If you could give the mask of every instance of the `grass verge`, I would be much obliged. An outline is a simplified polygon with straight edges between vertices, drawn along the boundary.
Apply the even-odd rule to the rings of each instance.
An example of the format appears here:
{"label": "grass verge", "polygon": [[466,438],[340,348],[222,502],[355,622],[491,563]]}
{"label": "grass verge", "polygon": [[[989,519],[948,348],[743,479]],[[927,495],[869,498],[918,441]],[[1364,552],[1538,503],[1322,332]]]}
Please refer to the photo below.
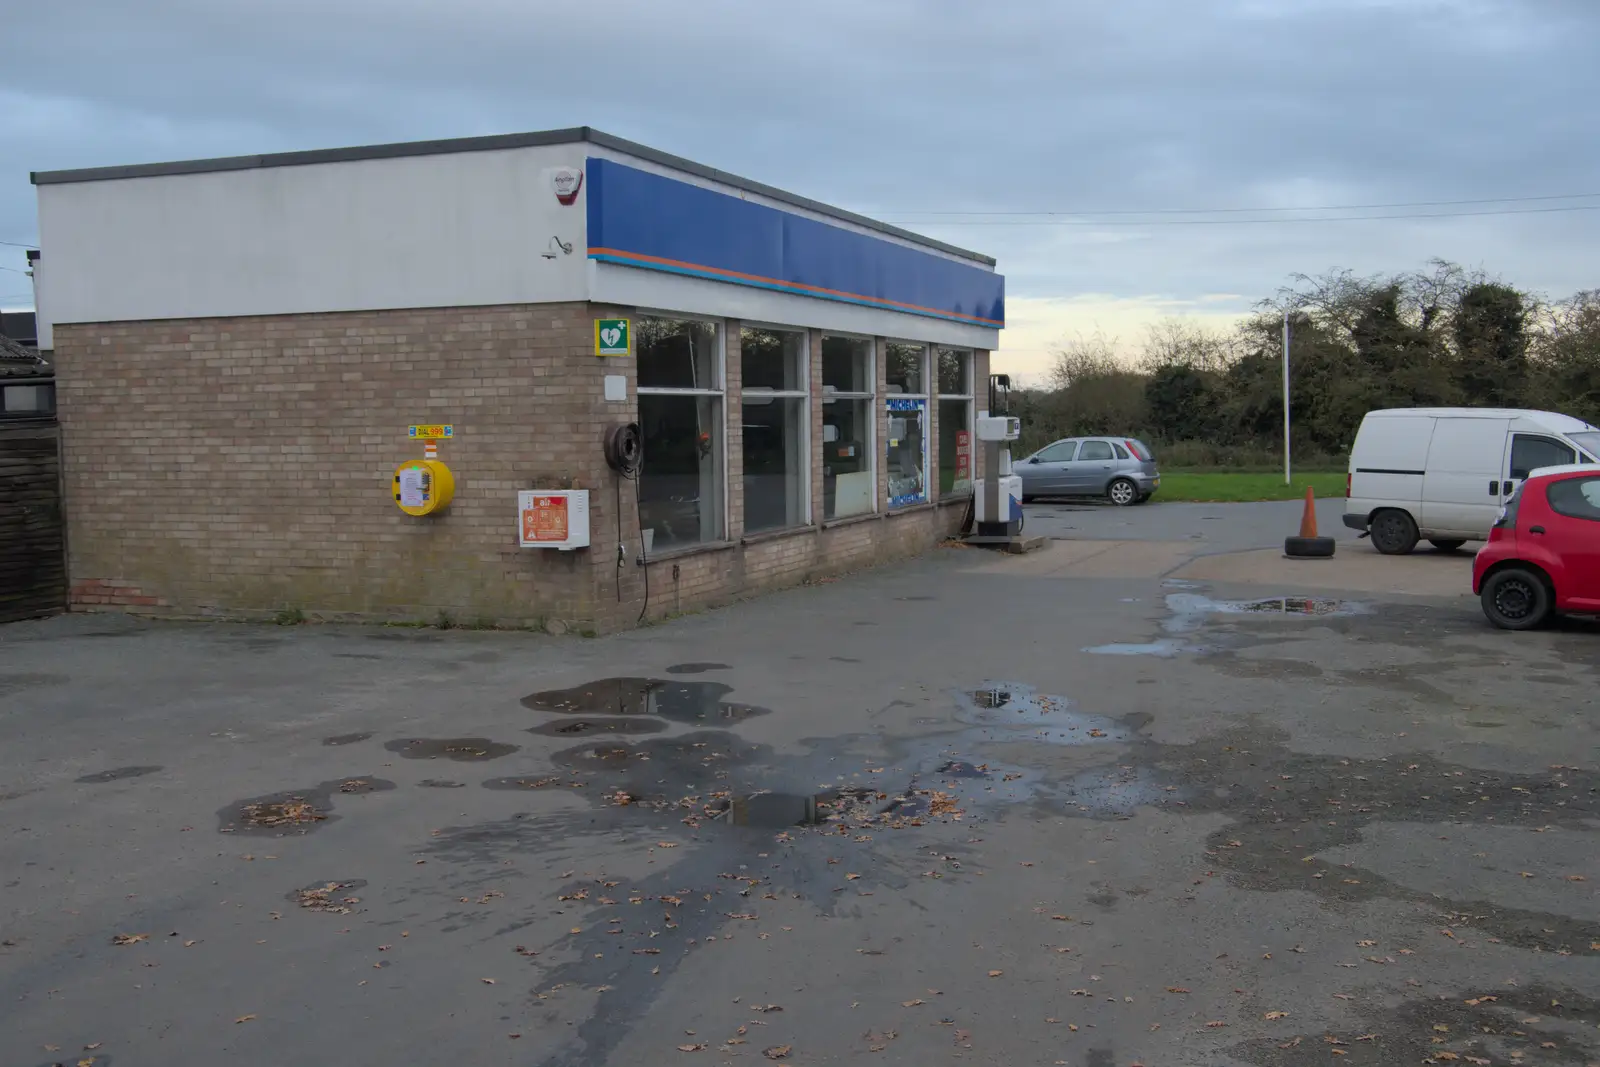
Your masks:
{"label": "grass verge", "polygon": [[1317,498],[1343,497],[1345,492],[1346,471],[1317,471],[1295,472],[1291,484],[1285,485],[1282,473],[1180,470],[1162,470],[1161,486],[1153,498],[1154,502],[1240,502],[1302,499],[1308,486],[1312,488]]}

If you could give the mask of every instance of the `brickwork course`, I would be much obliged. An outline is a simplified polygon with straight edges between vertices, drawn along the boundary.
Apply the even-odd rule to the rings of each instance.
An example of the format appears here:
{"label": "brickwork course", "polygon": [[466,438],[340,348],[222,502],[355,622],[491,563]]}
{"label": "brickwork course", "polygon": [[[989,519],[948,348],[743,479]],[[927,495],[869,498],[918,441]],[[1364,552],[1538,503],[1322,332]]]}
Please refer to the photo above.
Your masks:
{"label": "brickwork course", "polygon": [[[744,538],[737,321],[718,321],[726,341],[727,540],[638,565],[640,541],[634,487],[605,466],[601,442],[611,426],[637,418],[635,359],[594,356],[594,319],[639,316],[633,308],[564,303],[56,326],[55,343],[72,603],[78,610],[120,610],[181,617],[269,618],[283,614],[333,620],[516,626],[603,633],[636,624],[649,590],[648,619],[661,618],[915,554],[953,533],[963,517],[963,500],[823,524],[820,332],[810,334],[811,526]],[[533,487],[590,489],[591,548],[568,552],[517,546],[516,493]],[[439,443],[439,456],[456,475],[455,499],[441,515],[410,518],[395,506],[390,486],[396,464],[422,457],[422,444],[405,437],[408,424],[453,423],[456,437]],[[929,396],[929,488],[938,497],[937,400]],[[881,454],[888,419],[878,403],[878,497],[886,497],[887,475]],[[628,403],[604,401],[603,377],[626,375]],[[974,390],[988,379],[988,352],[974,354]],[[877,359],[878,396],[884,395],[882,358]],[[626,550],[618,567],[618,527]]]}

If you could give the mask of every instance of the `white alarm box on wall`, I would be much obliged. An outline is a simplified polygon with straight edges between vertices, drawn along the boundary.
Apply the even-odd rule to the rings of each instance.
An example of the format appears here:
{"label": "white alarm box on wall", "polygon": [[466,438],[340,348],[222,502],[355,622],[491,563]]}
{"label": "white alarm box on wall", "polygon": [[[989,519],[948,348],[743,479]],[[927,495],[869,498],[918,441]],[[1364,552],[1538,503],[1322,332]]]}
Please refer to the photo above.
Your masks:
{"label": "white alarm box on wall", "polygon": [[587,490],[526,490],[518,492],[519,543],[522,548],[553,548],[567,550],[590,547],[589,494]]}

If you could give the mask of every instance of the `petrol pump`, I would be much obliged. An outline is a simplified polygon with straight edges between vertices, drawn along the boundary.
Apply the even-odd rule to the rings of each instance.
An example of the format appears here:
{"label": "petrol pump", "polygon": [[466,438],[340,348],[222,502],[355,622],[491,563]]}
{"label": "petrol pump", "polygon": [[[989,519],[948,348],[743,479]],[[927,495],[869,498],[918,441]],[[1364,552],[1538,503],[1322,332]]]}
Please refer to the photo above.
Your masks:
{"label": "petrol pump", "polygon": [[997,373],[989,378],[989,407],[976,419],[976,437],[984,447],[983,473],[974,485],[974,532],[967,539],[971,544],[1008,545],[1019,543],[1023,524],[1022,486],[1020,477],[1012,473],[1009,443],[1020,438],[1020,420],[1007,414],[1009,406],[1009,376]]}

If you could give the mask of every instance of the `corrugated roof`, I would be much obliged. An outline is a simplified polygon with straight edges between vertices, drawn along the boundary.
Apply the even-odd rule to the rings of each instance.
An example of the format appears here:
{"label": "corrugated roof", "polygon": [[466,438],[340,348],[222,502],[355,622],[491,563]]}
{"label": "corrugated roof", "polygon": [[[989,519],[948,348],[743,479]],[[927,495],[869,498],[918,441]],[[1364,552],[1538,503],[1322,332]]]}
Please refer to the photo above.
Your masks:
{"label": "corrugated roof", "polygon": [[53,375],[53,366],[36,351],[26,347],[0,334],[0,377],[37,377]]}

